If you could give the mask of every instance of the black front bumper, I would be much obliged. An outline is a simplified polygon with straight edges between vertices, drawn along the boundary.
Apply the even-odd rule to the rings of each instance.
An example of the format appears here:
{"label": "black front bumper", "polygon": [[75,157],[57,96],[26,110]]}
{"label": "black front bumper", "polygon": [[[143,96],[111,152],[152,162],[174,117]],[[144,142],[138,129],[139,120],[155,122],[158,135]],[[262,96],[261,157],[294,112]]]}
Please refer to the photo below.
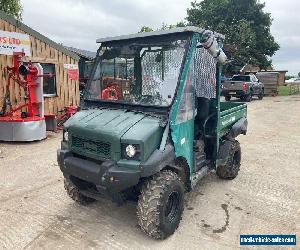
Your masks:
{"label": "black front bumper", "polygon": [[77,157],[67,150],[60,150],[60,148],[57,152],[57,158],[58,164],[65,177],[71,179],[72,181],[72,177],[85,181],[89,183],[94,184],[98,192],[103,194],[112,196],[115,194],[125,190],[130,187],[137,185],[140,179],[140,170],[134,170],[122,167],[117,166],[116,162],[108,160],[98,163]]}

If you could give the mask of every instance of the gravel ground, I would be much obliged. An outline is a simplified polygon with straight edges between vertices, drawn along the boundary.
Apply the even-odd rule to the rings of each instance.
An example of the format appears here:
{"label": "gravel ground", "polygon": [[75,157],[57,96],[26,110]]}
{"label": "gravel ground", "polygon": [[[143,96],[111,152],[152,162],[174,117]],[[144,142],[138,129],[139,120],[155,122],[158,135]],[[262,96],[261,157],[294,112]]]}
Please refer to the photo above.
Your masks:
{"label": "gravel ground", "polygon": [[247,136],[240,136],[242,151],[242,167],[239,175],[234,181],[222,181],[212,173],[200,183],[193,192],[187,194],[184,215],[178,230],[168,240],[156,241],[143,234],[138,228],[135,213],[135,204],[129,202],[120,208],[108,201],[99,201],[85,208],[75,203],[66,195],[63,186],[63,179],[56,162],[56,151],[60,143],[61,134],[50,134],[46,140],[33,143],[0,143],[0,249],[86,249],[223,249],[239,249],[239,234],[297,234],[299,243],[300,232],[300,95],[283,97],[265,98],[261,101],[254,101],[248,105],[249,130]]}

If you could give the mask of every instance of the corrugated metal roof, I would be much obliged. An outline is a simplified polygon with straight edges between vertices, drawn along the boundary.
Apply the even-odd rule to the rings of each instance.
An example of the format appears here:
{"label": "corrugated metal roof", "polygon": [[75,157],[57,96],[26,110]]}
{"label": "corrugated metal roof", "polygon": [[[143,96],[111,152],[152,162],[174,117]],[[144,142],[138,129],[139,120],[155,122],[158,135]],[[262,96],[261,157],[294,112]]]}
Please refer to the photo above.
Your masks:
{"label": "corrugated metal roof", "polygon": [[65,48],[64,46],[57,43],[53,41],[45,36],[34,30],[28,26],[12,17],[12,16],[7,15],[6,13],[0,10],[0,18],[7,22],[23,31],[29,35],[38,39],[54,48],[59,51],[72,58],[76,60],[78,60],[80,59],[78,55],[75,53]]}
{"label": "corrugated metal roof", "polygon": [[75,53],[81,57],[84,57],[86,59],[91,60],[95,58],[97,53],[95,52],[90,51],[86,50],[79,49],[77,48],[65,46],[65,48]]}
{"label": "corrugated metal roof", "polygon": [[[187,32],[201,33],[206,30],[204,29],[193,26],[188,26],[184,27],[180,27],[164,30],[155,31],[138,33],[134,34],[117,36],[113,37],[101,38],[96,40],[97,43],[102,43],[116,41],[133,39],[138,38],[150,37],[163,35],[167,35],[171,34]],[[220,38],[224,39],[226,37],[223,35],[218,33],[214,33],[214,35]]]}

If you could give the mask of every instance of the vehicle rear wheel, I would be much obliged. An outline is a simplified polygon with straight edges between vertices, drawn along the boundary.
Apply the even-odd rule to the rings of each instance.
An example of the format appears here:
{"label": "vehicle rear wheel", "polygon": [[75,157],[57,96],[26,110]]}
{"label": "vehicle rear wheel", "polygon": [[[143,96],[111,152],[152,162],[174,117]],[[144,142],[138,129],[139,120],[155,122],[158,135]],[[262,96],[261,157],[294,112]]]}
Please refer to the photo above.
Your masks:
{"label": "vehicle rear wheel", "polygon": [[76,202],[82,205],[87,205],[95,201],[96,200],[89,197],[82,195],[79,190],[69,179],[65,178],[64,181],[64,187],[67,192],[67,193],[69,196],[71,198]]}
{"label": "vehicle rear wheel", "polygon": [[184,207],[184,185],[176,173],[169,171],[162,171],[146,182],[141,191],[138,202],[137,210],[138,224],[145,233],[156,239],[164,239],[173,234],[178,227],[180,222]]}
{"label": "vehicle rear wheel", "polygon": [[253,94],[251,91],[249,94],[245,96],[245,101],[247,102],[251,102],[253,98]]}
{"label": "vehicle rear wheel", "polygon": [[261,100],[263,99],[264,95],[264,91],[263,88],[258,96],[258,99]]}
{"label": "vehicle rear wheel", "polygon": [[230,101],[231,100],[231,96],[225,96],[225,100],[228,101]]}
{"label": "vehicle rear wheel", "polygon": [[237,140],[233,140],[231,143],[229,151],[227,160],[225,164],[217,167],[216,173],[220,178],[225,179],[229,179],[229,180],[233,179],[237,176],[240,169],[241,155],[241,150],[239,142]]}

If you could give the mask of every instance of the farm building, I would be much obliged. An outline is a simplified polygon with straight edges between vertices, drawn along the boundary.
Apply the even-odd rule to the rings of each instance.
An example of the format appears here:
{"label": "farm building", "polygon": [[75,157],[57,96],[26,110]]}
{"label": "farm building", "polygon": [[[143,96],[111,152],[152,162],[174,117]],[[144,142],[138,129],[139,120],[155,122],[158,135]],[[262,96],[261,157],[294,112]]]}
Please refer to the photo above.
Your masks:
{"label": "farm building", "polygon": [[260,82],[261,81],[264,85],[264,91],[265,95],[277,95],[278,91],[279,84],[279,80],[280,74],[277,72],[262,71],[256,73],[256,76]]}
{"label": "farm building", "polygon": [[[81,57],[76,53],[67,49],[63,45],[58,44],[17,20],[0,11],[0,107],[2,107],[7,81],[6,66],[12,66],[12,57],[13,52],[24,52],[27,60],[41,64],[44,73],[53,73],[54,77],[44,78],[44,110],[45,114],[56,114],[66,106],[71,105],[79,105],[80,101],[78,70],[78,63]],[[25,103],[24,99],[25,95],[22,87],[15,83],[10,90],[10,98],[12,105]]]}
{"label": "farm building", "polygon": [[285,76],[288,71],[286,70],[274,70],[272,66],[268,67],[266,71],[261,71],[259,67],[251,65],[252,64],[246,64],[240,71],[240,73],[244,74],[248,74],[252,73],[255,74],[259,72],[276,73],[278,73],[278,85],[281,86],[285,84]]}
{"label": "farm building", "polygon": [[285,76],[288,71],[286,70],[273,70],[261,71],[257,71],[253,70],[255,71],[246,71],[245,74],[255,73],[253,74],[261,73],[265,73],[276,74],[278,75],[277,84],[278,86],[282,86],[285,85]]}

